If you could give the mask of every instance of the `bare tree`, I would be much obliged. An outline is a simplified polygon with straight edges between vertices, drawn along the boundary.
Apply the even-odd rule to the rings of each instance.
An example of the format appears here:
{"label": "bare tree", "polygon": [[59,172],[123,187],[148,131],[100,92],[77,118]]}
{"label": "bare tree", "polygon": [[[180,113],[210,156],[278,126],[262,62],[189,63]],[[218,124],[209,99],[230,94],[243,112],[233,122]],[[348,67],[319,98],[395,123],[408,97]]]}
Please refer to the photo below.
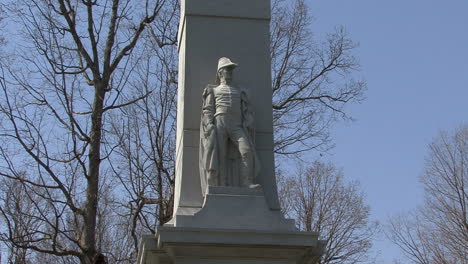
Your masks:
{"label": "bare tree", "polygon": [[320,239],[325,240],[324,254],[320,262],[324,264],[351,263],[362,263],[368,259],[371,246],[371,240],[377,230],[378,224],[369,220],[369,206],[365,204],[364,195],[356,182],[346,183],[343,178],[342,171],[332,165],[316,161],[307,169],[299,169],[295,176],[287,177],[281,174],[279,196],[285,214],[296,219],[296,224],[301,230],[320,232]]}
{"label": "bare tree", "polygon": [[[130,85],[135,93],[142,96],[153,90],[151,94],[138,102],[124,108],[111,119],[113,139],[118,141],[112,160],[111,168],[122,184],[123,190],[126,194],[122,204],[128,215],[132,215],[130,233],[134,243],[134,250],[138,251],[138,240],[143,233],[155,233],[155,226],[164,224],[171,219],[173,206],[175,157],[176,100],[177,86],[176,82],[177,52],[173,47],[151,48],[156,46],[150,45],[144,58],[135,69],[139,76]],[[127,166],[117,166],[112,164],[125,164]],[[153,41],[152,36],[148,40]]]}
{"label": "bare tree", "polygon": [[[13,221],[7,221],[6,224],[8,227],[9,232],[11,232],[10,236],[21,238],[26,236],[30,226],[38,225],[34,218],[34,208],[28,199],[20,199],[29,194],[19,182],[6,179],[2,179],[1,184],[1,198],[5,203],[0,210],[1,214],[7,214],[12,215]],[[28,253],[26,249],[14,246],[12,243],[7,243],[8,253],[8,262],[13,263],[26,263]],[[29,243],[26,241],[22,241],[18,243]],[[1,235],[5,237],[5,234]]]}
{"label": "bare tree", "polygon": [[462,264],[468,263],[468,214],[467,210],[468,200],[468,126],[464,126],[450,134],[443,132],[429,145],[429,153],[426,159],[425,170],[420,180],[424,187],[425,201],[421,207],[410,213],[392,217],[389,222],[387,233],[388,238],[398,246],[412,263],[429,264],[441,263]]}
{"label": "bare tree", "polygon": [[353,75],[359,68],[359,63],[352,54],[357,45],[348,38],[343,27],[337,28],[335,32],[329,34],[322,43],[311,33],[311,15],[304,0],[287,1],[283,0],[273,0],[272,5],[271,36],[271,49],[272,67],[273,111],[275,139],[275,150],[277,154],[291,155],[314,149],[320,151],[328,150],[332,145],[329,132],[333,123],[339,118],[350,119],[345,110],[345,106],[351,103],[360,102],[363,98],[363,94],[366,88],[366,83],[361,80],[354,80]]}
{"label": "bare tree", "polygon": [[[33,187],[40,191],[35,192],[36,198],[28,197],[37,212],[36,220],[42,224],[31,226],[23,237],[13,236],[10,227],[3,238],[17,247],[62,257],[76,257],[83,263],[93,263],[103,255],[104,245],[99,230],[108,215],[105,207],[99,207],[105,198],[105,189],[112,185],[102,164],[109,159],[102,150],[108,143],[102,140],[106,130],[105,113],[140,100],[144,97],[132,97],[127,101],[123,100],[126,83],[133,71],[129,64],[134,50],[143,32],[157,17],[165,1],[161,0],[136,2],[115,0],[110,1],[33,0],[29,1],[16,1],[9,6],[9,15],[20,28],[21,35],[17,37],[15,45],[20,46],[22,51],[14,50],[14,64],[2,64],[1,86],[2,90],[1,114],[2,160],[0,172],[2,176],[19,182],[30,192]],[[2,213],[4,220],[13,221],[10,214]],[[16,172],[21,170],[25,171],[25,178]]]}
{"label": "bare tree", "polygon": [[[0,4],[0,26],[4,27],[3,23],[1,22],[3,21],[5,17],[5,13],[4,8],[2,4]],[[2,47],[5,43],[6,41],[4,36],[3,33],[0,33],[0,47]],[[0,50],[1,52],[1,48]],[[1,58],[1,54],[0,56]]]}

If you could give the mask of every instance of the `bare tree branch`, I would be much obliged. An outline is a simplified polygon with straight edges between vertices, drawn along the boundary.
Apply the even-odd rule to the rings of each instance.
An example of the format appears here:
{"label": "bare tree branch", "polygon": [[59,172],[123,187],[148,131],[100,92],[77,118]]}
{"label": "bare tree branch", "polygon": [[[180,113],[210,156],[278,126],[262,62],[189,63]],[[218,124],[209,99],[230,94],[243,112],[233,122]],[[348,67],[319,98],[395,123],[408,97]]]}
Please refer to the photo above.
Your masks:
{"label": "bare tree branch", "polygon": [[404,215],[392,217],[388,222],[387,237],[401,249],[405,255],[412,263],[425,264],[445,263],[464,264],[468,262],[468,216],[467,212],[468,196],[468,174],[466,169],[468,162],[468,127],[464,126],[449,134],[443,131],[429,146],[429,153],[426,159],[425,171],[421,178],[425,194],[425,202],[422,207]]}
{"label": "bare tree branch", "polygon": [[283,210],[287,215],[296,219],[296,224],[301,230],[320,232],[320,239],[325,240],[324,253],[319,263],[323,264],[354,263],[361,263],[369,258],[372,239],[377,230],[378,224],[369,220],[369,207],[365,204],[364,197],[357,183],[344,183],[342,172],[330,164],[326,164],[316,161],[307,169],[300,168],[294,176],[280,174],[279,195]]}
{"label": "bare tree branch", "polygon": [[[281,0],[275,0],[272,5],[271,36],[272,78],[273,100],[272,106],[274,118],[275,136],[275,153],[288,156],[310,150],[326,151],[332,146],[329,134],[329,130],[338,117],[350,120],[345,110],[347,104],[361,102],[367,84],[363,81],[354,81],[352,76],[359,68],[359,64],[352,54],[356,46],[347,36],[345,30],[341,27],[327,37],[323,43],[318,43],[310,30],[311,19],[308,8],[304,0],[285,1]],[[306,124],[297,127],[300,122]]]}

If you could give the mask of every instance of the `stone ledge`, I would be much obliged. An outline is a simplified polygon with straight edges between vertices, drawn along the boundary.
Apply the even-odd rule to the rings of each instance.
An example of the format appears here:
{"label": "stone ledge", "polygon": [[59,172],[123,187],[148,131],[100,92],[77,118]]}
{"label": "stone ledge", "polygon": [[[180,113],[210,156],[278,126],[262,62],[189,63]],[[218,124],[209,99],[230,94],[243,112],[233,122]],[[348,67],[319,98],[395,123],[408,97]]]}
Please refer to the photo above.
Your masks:
{"label": "stone ledge", "polygon": [[263,19],[270,20],[270,0],[186,0],[182,2],[181,10],[186,15],[218,16],[243,18],[258,19]]}
{"label": "stone ledge", "polygon": [[158,227],[156,236],[158,241],[158,248],[161,248],[163,243],[174,243],[219,244],[251,245],[262,246],[260,245],[277,246],[299,246],[310,247],[317,246],[318,232],[284,231],[268,231],[245,229],[224,229],[204,228],[164,227]]}
{"label": "stone ledge", "polygon": [[244,230],[196,228],[158,227],[156,231],[156,236],[146,236],[142,241],[140,247],[141,251],[137,263],[142,264],[207,263],[254,263],[307,264],[316,263],[323,250],[324,243],[318,240],[318,234],[314,232],[300,232]]}
{"label": "stone ledge", "polygon": [[228,195],[245,195],[260,196],[264,196],[263,190],[261,187],[252,189],[243,187],[237,187],[217,186],[209,186],[208,189],[207,193],[209,194]]}

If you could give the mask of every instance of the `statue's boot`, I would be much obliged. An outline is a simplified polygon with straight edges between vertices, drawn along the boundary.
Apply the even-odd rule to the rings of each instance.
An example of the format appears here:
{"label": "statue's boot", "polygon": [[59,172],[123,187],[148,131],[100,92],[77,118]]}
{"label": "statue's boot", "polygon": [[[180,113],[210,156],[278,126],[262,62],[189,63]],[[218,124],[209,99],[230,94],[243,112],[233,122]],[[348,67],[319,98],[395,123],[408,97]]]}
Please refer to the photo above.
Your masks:
{"label": "statue's boot", "polygon": [[253,158],[253,154],[252,152],[249,152],[242,154],[242,163],[240,173],[241,171],[241,182],[243,187],[254,188],[259,188],[261,184],[255,184],[254,181],[254,169]]}

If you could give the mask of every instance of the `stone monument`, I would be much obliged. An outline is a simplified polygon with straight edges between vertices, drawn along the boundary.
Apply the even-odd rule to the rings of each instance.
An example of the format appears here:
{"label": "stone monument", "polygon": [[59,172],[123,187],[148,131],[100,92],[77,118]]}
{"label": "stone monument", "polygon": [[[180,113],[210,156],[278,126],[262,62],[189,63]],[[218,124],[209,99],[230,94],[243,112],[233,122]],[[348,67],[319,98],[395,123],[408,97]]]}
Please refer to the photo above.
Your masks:
{"label": "stone monument", "polygon": [[318,239],[318,233],[297,231],[293,220],[284,218],[278,200],[273,152],[272,101],[269,42],[270,0],[182,0],[178,42],[179,56],[179,75],[176,160],[176,176],[173,220],[156,230],[156,235],[143,237],[138,258],[140,264],[253,263],[315,263],[320,256],[323,244]]}

